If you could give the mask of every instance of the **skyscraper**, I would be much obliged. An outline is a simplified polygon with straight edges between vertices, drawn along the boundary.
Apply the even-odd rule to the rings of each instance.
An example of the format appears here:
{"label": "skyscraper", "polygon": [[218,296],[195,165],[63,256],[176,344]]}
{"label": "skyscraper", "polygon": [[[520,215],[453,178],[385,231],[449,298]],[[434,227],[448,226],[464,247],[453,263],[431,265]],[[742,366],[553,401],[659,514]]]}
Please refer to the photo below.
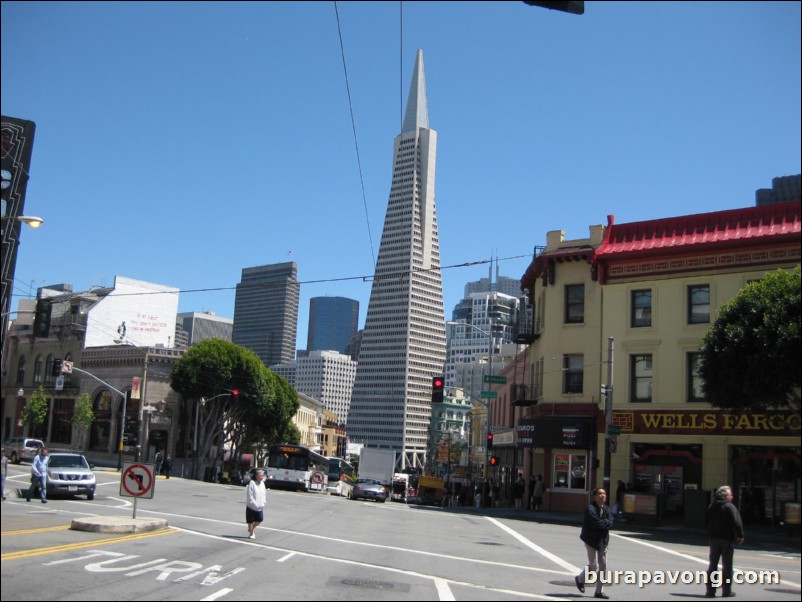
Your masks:
{"label": "skyscraper", "polygon": [[232,340],[235,344],[243,346],[257,354],[266,366],[288,362],[294,358],[299,302],[299,285],[297,279],[297,262],[282,263],[242,269],[242,281],[237,285],[236,292]]}
{"label": "skyscraper", "polygon": [[437,134],[429,125],[422,50],[418,51],[401,133],[394,140],[393,178],[361,345],[348,423],[349,441],[403,453],[398,467],[422,465],[425,458],[429,420],[431,412],[431,378],[442,372],[445,359],[445,329],[438,233],[434,193]]}
{"label": "skyscraper", "polygon": [[310,308],[307,341],[307,351],[322,350],[333,350],[344,353],[348,344],[357,332],[359,312],[359,301],[342,297],[315,297],[310,299]]}

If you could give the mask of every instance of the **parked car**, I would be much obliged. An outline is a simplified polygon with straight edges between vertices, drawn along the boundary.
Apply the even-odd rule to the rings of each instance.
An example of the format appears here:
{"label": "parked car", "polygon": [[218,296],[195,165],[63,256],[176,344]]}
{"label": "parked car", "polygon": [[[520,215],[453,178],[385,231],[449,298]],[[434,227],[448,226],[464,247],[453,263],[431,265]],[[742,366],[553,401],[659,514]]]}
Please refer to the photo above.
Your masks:
{"label": "parked car", "polygon": [[54,452],[49,454],[49,461],[46,487],[48,495],[55,494],[63,494],[86,495],[87,500],[94,500],[96,485],[96,478],[91,466],[83,454],[72,452]]}
{"label": "parked car", "polygon": [[356,500],[362,498],[375,500],[384,503],[388,496],[388,491],[378,480],[372,479],[358,479],[354,485],[351,495],[351,500]]}
{"label": "parked car", "polygon": [[7,440],[3,445],[6,455],[11,463],[18,464],[23,460],[31,462],[38,452],[40,448],[44,447],[44,443],[38,439],[22,437],[14,437]]}

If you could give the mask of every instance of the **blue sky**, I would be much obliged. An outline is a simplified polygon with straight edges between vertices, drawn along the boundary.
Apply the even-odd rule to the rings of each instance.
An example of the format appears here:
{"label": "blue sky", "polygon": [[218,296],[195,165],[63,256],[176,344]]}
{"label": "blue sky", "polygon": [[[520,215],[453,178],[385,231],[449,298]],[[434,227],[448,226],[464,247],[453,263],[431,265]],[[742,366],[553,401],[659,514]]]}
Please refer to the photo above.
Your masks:
{"label": "blue sky", "polygon": [[[233,318],[235,290],[243,268],[293,260],[302,283],[297,348],[305,348],[309,298],[334,294],[360,300],[363,326],[374,259],[378,250],[390,185],[393,138],[399,133],[416,50],[423,48],[431,127],[438,132],[436,192],[442,266],[452,266],[499,257],[502,276],[520,277],[549,230],[565,230],[567,238],[581,238],[612,213],[617,223],[752,206],[757,188],[771,187],[772,177],[801,173],[800,164],[800,21],[800,2],[587,2],[582,17],[528,6],[521,2],[337,2],[364,187],[363,199],[334,2],[225,2],[135,3],[3,1],[2,6],[2,114],[37,122],[25,213],[45,218],[42,229],[22,231],[12,306],[44,284],[72,283],[76,291],[113,283],[115,274],[181,288],[179,311],[210,311]],[[465,283],[488,275],[486,264],[443,269],[446,317],[462,296]]]}

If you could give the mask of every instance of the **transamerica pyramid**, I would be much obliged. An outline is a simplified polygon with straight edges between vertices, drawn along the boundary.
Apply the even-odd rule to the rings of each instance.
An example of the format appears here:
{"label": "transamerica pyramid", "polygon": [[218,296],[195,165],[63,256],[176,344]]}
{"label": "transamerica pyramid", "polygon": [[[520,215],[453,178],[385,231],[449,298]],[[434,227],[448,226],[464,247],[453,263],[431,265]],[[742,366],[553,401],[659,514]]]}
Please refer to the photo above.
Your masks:
{"label": "transamerica pyramid", "polygon": [[429,127],[429,123],[422,50],[418,50],[401,133],[394,139],[393,178],[361,345],[347,427],[350,442],[397,451],[397,468],[422,466],[425,458],[431,407],[432,376],[442,374],[446,355],[445,325],[435,195],[435,176],[437,133]]}

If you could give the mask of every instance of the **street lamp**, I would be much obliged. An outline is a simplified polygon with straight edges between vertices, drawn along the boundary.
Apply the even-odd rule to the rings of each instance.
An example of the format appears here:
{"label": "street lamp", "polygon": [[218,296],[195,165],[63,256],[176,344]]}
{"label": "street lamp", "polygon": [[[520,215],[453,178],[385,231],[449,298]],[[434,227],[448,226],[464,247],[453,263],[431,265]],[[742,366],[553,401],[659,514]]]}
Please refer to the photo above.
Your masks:
{"label": "street lamp", "polygon": [[[35,216],[28,216],[0,215],[2,226],[0,230],[2,241],[2,268],[0,278],[0,310],[2,317],[0,328],[0,343],[3,355],[5,351],[5,339],[8,328],[8,314],[13,313],[9,311],[11,300],[16,264],[17,247],[19,246],[19,227],[6,227],[6,222],[17,222],[24,223],[33,228],[37,228],[43,224],[43,219]],[[3,190],[2,213],[5,214],[7,210],[6,188],[10,178],[6,179],[7,170],[3,169]]]}
{"label": "street lamp", "polygon": [[211,398],[207,399],[203,397],[200,398],[196,405],[195,420],[195,426],[193,436],[193,479],[197,479],[198,457],[198,440],[199,416],[201,407],[207,403],[223,396],[231,396],[234,392],[227,392],[216,395]]}
{"label": "street lamp", "polygon": [[[493,347],[493,340],[492,329],[493,323],[491,318],[490,324],[491,332],[488,332],[472,324],[464,322],[448,322],[447,325],[462,326],[466,326],[474,329],[488,337],[488,370],[486,380],[487,391],[491,391],[491,386]],[[491,406],[490,400],[488,397],[486,417],[486,441],[490,434]],[[489,448],[485,442],[485,454],[484,473],[485,481],[489,476]]]}
{"label": "street lamp", "polygon": [[[136,349],[144,355],[144,367],[142,385],[140,394],[141,400],[140,404],[139,417],[140,424],[139,426],[138,445],[141,451],[144,443],[146,434],[145,427],[145,406],[147,402],[147,375],[149,360],[149,348],[143,349],[131,342],[120,339],[116,339],[113,341],[117,344]],[[149,456],[149,446],[145,446],[145,461]],[[138,453],[137,459],[141,460]],[[121,439],[121,449],[122,447],[122,437]],[[122,419],[125,420],[125,414]]]}

